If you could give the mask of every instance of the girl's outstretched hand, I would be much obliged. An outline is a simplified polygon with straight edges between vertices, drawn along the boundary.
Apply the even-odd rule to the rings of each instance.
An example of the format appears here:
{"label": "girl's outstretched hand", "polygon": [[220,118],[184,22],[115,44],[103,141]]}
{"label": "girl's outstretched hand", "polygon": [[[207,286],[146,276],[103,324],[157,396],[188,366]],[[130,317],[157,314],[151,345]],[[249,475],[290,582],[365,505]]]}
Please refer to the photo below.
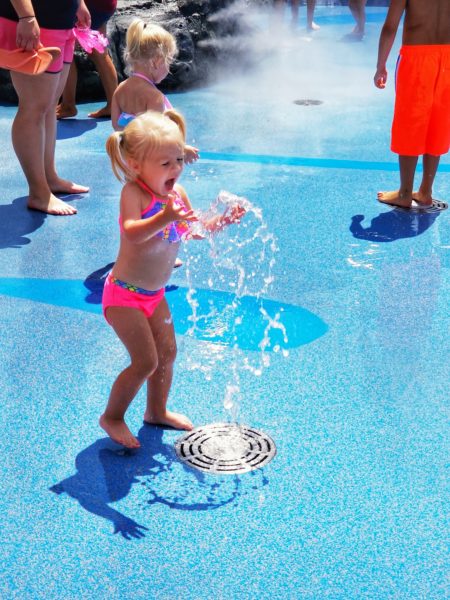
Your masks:
{"label": "girl's outstretched hand", "polygon": [[185,151],[184,161],[186,164],[190,164],[198,160],[199,158],[199,152],[198,148],[189,145],[185,145],[184,153]]}
{"label": "girl's outstretched hand", "polygon": [[227,226],[233,224],[238,224],[243,216],[246,212],[246,208],[240,204],[235,204],[230,207],[228,207],[222,215],[219,215],[202,222],[204,229],[212,233],[218,232],[222,230]]}
{"label": "girl's outstretched hand", "polygon": [[246,212],[245,206],[237,204],[231,207],[231,210],[225,212],[221,219],[222,225],[228,225],[236,223],[240,223],[241,218],[243,217]]}
{"label": "girl's outstretched hand", "polygon": [[178,221],[183,220],[191,222],[199,221],[196,215],[192,209],[186,209],[186,207],[178,202],[174,194],[169,194],[168,200],[166,205],[163,211],[164,216],[168,219],[168,222]]}

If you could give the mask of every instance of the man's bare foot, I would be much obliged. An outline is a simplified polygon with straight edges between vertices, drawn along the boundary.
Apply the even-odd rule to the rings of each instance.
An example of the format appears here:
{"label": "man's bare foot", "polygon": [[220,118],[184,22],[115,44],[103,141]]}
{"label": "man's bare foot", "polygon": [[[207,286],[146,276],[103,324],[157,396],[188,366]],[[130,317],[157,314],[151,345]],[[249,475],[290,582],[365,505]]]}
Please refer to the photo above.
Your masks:
{"label": "man's bare foot", "polygon": [[99,420],[99,424],[113,441],[128,448],[140,448],[140,441],[133,435],[123,420],[110,419],[102,415]]}
{"label": "man's bare foot", "polygon": [[76,106],[69,105],[63,104],[62,103],[57,106],[56,111],[56,115],[57,119],[63,119],[72,117],[76,116],[78,112]]}
{"label": "man's bare foot", "polygon": [[88,114],[88,117],[96,119],[97,118],[111,118],[111,110],[110,108],[106,106],[96,111],[94,111]]}
{"label": "man's bare foot", "polygon": [[311,23],[311,24],[307,26],[307,30],[310,31],[316,31],[320,29],[320,26],[318,25],[314,22]]}
{"label": "man's bare foot", "polygon": [[28,209],[40,211],[49,214],[54,215],[67,216],[77,214],[77,209],[51,194],[49,198],[47,199],[29,197],[28,202]]}
{"label": "man's bare foot", "polygon": [[410,208],[412,203],[412,198],[406,198],[401,195],[399,191],[389,191],[387,192],[378,192],[377,197],[378,201],[395,207],[395,206],[405,208]]}
{"label": "man's bare foot", "polygon": [[152,415],[147,411],[144,415],[144,422],[148,424],[157,425],[164,425],[169,426],[176,429],[187,430],[192,430],[193,426],[192,422],[184,415],[170,411],[166,411],[165,415],[161,417],[157,417]]}
{"label": "man's bare foot", "polygon": [[51,190],[55,194],[81,194],[89,192],[89,187],[83,186],[60,178],[58,178],[54,181],[49,181],[48,184]]}
{"label": "man's bare foot", "polygon": [[414,201],[416,204],[424,207],[428,207],[432,206],[433,200],[434,200],[431,195],[426,195],[419,191],[417,192],[413,192],[412,197]]}

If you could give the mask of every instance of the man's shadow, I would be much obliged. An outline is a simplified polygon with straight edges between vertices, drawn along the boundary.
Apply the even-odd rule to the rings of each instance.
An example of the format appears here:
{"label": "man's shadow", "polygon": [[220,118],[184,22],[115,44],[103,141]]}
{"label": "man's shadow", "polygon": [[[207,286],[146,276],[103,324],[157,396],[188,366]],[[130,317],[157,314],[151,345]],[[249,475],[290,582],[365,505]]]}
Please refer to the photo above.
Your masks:
{"label": "man's shadow", "polygon": [[399,239],[415,237],[421,235],[434,223],[435,219],[439,216],[440,212],[411,211],[395,209],[388,212],[383,212],[373,219],[367,228],[361,227],[365,217],[359,214],[352,217],[352,221],[349,230],[355,238],[381,243],[382,242],[391,242]]}
{"label": "man's shadow", "polygon": [[76,473],[50,488],[56,494],[65,493],[77,501],[88,512],[108,520],[114,525],[114,533],[119,533],[127,540],[145,537],[146,527],[109,505],[126,497],[134,484],[139,484],[140,505],[150,506],[158,503],[163,504],[173,509],[198,511],[215,509],[233,502],[240,494],[240,481],[237,476],[233,479],[228,475],[226,481],[211,476],[207,477],[201,472],[183,465],[176,456],[173,446],[163,441],[164,428],[155,426],[143,425],[138,434],[141,447],[135,451],[127,450],[106,438],[99,439],[78,454],[75,461]]}
{"label": "man's shadow", "polygon": [[40,211],[36,211],[27,209],[27,197],[20,197],[13,200],[11,204],[5,205],[0,205],[0,249],[11,248],[19,248],[28,244],[32,241],[27,236],[41,227],[48,215]]}

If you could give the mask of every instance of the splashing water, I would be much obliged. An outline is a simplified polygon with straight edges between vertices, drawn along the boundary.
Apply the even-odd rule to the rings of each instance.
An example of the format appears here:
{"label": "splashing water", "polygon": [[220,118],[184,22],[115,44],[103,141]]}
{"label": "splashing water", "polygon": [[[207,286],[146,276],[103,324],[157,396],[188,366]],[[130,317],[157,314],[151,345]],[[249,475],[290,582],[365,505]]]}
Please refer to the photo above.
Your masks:
{"label": "splashing water", "polygon": [[[188,370],[201,372],[207,381],[211,381],[218,370],[223,373],[225,380],[223,406],[233,421],[237,420],[241,397],[241,380],[244,370],[259,378],[265,369],[270,366],[270,355],[273,351],[288,357],[288,351],[284,346],[289,341],[283,324],[281,310],[272,316],[263,305],[263,297],[267,296],[274,281],[273,270],[278,249],[274,235],[269,231],[260,209],[248,200],[225,191],[221,191],[209,210],[200,215],[200,219],[193,233],[206,237],[210,252],[205,256],[204,247],[200,254],[191,254],[185,262],[189,290],[187,296],[192,312],[190,319],[191,324],[186,335],[194,337],[196,332],[201,332],[201,338],[211,340],[201,343],[195,353],[190,353],[186,358]],[[258,344],[259,352],[245,353],[237,345],[239,329],[251,327],[258,321],[265,323],[261,340]],[[218,215],[227,218],[238,205],[245,208],[246,213],[239,224],[233,224],[214,234],[207,233],[201,223]],[[212,294],[207,309],[200,310],[196,288],[224,291],[223,295]],[[245,319],[241,304],[243,298],[250,296],[257,299],[255,312]]]}

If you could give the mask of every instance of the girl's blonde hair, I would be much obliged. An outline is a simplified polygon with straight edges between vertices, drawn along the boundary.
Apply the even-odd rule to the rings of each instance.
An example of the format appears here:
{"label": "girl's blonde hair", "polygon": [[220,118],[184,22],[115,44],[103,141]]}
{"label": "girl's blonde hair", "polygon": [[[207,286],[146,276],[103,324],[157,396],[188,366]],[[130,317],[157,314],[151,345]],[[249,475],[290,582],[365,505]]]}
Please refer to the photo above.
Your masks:
{"label": "girl's blonde hair", "polygon": [[124,59],[127,64],[131,66],[138,62],[146,61],[158,58],[163,58],[168,68],[178,52],[176,41],[173,35],[159,25],[146,22],[137,18],[131,22],[128,28],[126,36],[126,47],[124,53]]}
{"label": "girl's blonde hair", "polygon": [[148,111],[138,116],[129,123],[122,132],[117,131],[110,135],[106,142],[106,150],[111,160],[112,169],[116,177],[122,182],[133,181],[136,176],[134,172],[129,166],[127,160],[131,158],[139,164],[143,162],[147,156],[158,150],[167,142],[179,145],[184,152],[186,128],[184,119],[180,113],[172,109],[164,112]]}

